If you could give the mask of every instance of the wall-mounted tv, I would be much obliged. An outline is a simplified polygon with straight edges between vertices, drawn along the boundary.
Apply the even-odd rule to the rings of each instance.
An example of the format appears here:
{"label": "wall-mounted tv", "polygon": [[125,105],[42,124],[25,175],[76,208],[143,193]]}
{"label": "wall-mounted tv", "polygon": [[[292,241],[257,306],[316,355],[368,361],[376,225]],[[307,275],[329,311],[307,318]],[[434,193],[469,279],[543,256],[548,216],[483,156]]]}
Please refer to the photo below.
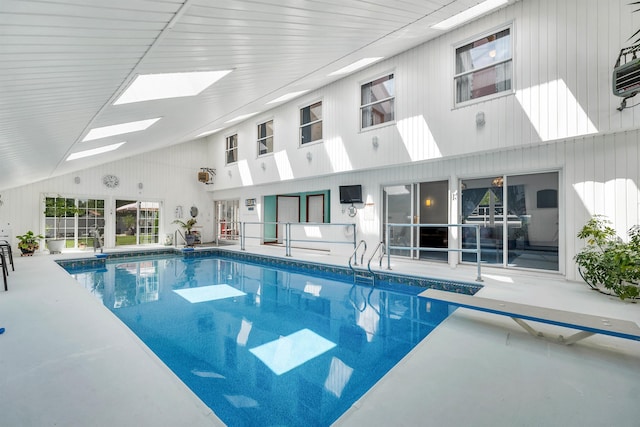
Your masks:
{"label": "wall-mounted tv", "polygon": [[362,189],[361,185],[348,185],[344,186],[340,186],[339,189],[340,203],[342,204],[363,203],[362,196]]}

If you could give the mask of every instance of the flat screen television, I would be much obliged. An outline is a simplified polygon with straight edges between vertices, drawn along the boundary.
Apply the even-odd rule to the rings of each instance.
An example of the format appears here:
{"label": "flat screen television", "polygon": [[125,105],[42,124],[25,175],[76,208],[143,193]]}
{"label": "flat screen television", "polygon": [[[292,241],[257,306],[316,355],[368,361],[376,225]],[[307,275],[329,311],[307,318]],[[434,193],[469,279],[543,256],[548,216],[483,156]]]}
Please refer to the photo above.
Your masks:
{"label": "flat screen television", "polygon": [[348,185],[339,187],[340,203],[342,204],[363,203],[362,196],[362,190],[361,185]]}

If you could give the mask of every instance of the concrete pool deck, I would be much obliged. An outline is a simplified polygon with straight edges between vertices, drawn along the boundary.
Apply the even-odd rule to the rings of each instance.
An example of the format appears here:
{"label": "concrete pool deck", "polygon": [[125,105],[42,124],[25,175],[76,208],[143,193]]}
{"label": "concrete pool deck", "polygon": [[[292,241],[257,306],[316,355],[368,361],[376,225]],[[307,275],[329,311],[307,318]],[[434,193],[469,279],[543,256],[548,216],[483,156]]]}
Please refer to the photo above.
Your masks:
{"label": "concrete pool deck", "polygon": [[[459,309],[422,342],[336,422],[336,426],[584,426],[638,426],[637,397],[640,393],[640,342],[602,336],[593,336],[569,347],[534,338],[505,317]],[[10,271],[8,292],[0,292],[0,326],[7,330],[0,338],[0,424],[10,426],[147,426],[215,426],[224,425],[149,349],[99,302],[60,268],[54,259],[93,256],[92,252],[14,258],[16,271]],[[585,284],[569,282],[557,274],[484,268],[481,296],[640,322],[640,304],[628,303],[590,291]],[[395,272],[474,282],[476,271],[472,264],[453,269],[445,264],[421,261],[391,261]],[[346,266],[346,260],[321,251],[293,250],[293,258]],[[252,253],[284,256],[284,247],[249,247]],[[557,327],[537,324],[544,332],[563,333]]]}

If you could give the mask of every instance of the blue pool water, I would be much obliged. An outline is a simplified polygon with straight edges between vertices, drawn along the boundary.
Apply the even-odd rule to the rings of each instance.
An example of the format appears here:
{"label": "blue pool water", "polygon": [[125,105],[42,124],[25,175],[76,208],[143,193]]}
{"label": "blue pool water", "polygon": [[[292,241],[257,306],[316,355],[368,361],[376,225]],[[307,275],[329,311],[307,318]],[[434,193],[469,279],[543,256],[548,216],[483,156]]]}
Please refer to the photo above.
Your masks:
{"label": "blue pool water", "polygon": [[227,425],[235,426],[326,426],[331,424],[448,315],[448,307],[417,298],[422,288],[381,283],[357,285],[333,277],[303,273],[217,257],[189,258],[170,256],[107,261],[104,267],[89,269],[67,268],[77,281],[91,292],[154,351]]}

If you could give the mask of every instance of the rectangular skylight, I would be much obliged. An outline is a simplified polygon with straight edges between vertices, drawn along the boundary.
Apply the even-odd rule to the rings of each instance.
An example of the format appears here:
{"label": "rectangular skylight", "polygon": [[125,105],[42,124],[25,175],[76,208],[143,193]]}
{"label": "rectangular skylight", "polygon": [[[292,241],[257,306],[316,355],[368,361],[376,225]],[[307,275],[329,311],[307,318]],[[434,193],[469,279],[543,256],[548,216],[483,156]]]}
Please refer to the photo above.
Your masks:
{"label": "rectangular skylight", "polygon": [[335,347],[337,345],[308,329],[301,330],[249,350],[277,375],[281,375],[326,352]]}
{"label": "rectangular skylight", "polygon": [[148,74],[138,75],[125,91],[113,104],[117,105],[138,102],[181,97],[194,96],[199,94],[213,84],[231,72],[233,70],[223,70],[221,71],[183,72],[177,73]]}
{"label": "rectangular skylight", "polygon": [[196,136],[196,138],[198,138],[206,136],[211,135],[218,132],[224,128],[218,128],[213,130],[204,132]]}
{"label": "rectangular skylight", "polygon": [[370,58],[364,58],[349,65],[340,69],[329,74],[329,76],[342,75],[347,74],[367,66],[384,58],[382,57],[372,57]]}
{"label": "rectangular skylight", "polygon": [[225,122],[226,123],[230,123],[240,121],[248,118],[258,114],[260,112],[255,112],[251,113],[238,116]]}
{"label": "rectangular skylight", "polygon": [[67,157],[66,161],[69,161],[100,154],[115,150],[127,142],[121,142],[119,143],[113,144],[106,146],[93,149],[76,152],[71,154]]}
{"label": "rectangular skylight", "polygon": [[244,292],[240,291],[233,287],[225,284],[220,285],[213,285],[194,288],[182,289],[175,290],[173,291],[191,303],[197,303],[247,295]]}
{"label": "rectangular skylight", "polygon": [[446,30],[454,27],[477,17],[508,2],[508,0],[487,0],[478,4],[432,26],[431,28],[441,30]]}
{"label": "rectangular skylight", "polygon": [[267,104],[272,104],[287,101],[297,97],[309,91],[307,90],[302,90],[304,91],[291,92],[277,98],[271,101],[267,102]]}
{"label": "rectangular skylight", "polygon": [[125,123],[101,127],[91,129],[82,141],[89,141],[108,137],[145,130],[161,119],[159,118],[150,119]]}

